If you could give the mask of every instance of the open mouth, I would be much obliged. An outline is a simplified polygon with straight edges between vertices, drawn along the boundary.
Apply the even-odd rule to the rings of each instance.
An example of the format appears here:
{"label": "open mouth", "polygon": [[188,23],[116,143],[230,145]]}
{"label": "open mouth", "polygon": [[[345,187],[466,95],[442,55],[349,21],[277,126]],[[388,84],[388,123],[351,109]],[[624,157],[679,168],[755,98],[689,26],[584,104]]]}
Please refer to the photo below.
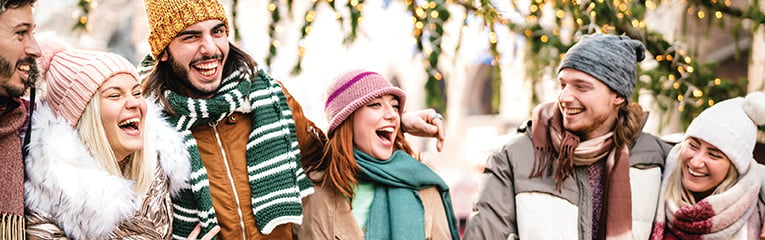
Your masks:
{"label": "open mouth", "polygon": [[138,133],[140,133],[139,122],[140,124],[140,119],[138,118],[132,118],[124,120],[118,124],[119,128],[129,134],[134,135]]}
{"label": "open mouth", "polygon": [[209,77],[215,75],[220,64],[218,61],[211,61],[213,62],[208,62],[197,64],[193,64],[192,67],[198,71],[202,76]]}
{"label": "open mouth", "polygon": [[21,62],[17,64],[17,66],[16,70],[22,73],[23,76],[20,78],[24,79],[28,79],[30,74],[30,69],[31,71],[32,67],[30,64],[26,63],[21,63]]}
{"label": "open mouth", "polygon": [[393,127],[385,127],[375,131],[375,132],[379,139],[386,143],[392,143],[393,141],[395,128]]}
{"label": "open mouth", "polygon": [[688,171],[688,172],[691,176],[698,177],[704,177],[709,175],[707,174],[706,174],[694,171],[689,168]]}
{"label": "open mouth", "polygon": [[564,111],[565,114],[568,115],[575,115],[584,112],[584,109],[578,108],[565,108]]}

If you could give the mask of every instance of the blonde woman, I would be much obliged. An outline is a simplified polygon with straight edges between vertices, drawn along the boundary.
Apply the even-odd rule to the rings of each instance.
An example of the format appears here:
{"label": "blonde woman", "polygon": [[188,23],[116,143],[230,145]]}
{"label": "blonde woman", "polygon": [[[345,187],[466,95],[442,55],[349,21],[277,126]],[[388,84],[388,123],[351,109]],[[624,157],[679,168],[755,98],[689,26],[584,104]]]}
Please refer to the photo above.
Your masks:
{"label": "blonde woman", "polygon": [[686,132],[684,141],[673,148],[667,159],[667,178],[664,182],[654,227],[651,239],[760,239],[761,228],[765,214],[765,206],[760,196],[762,180],[765,173],[762,166],[753,159],[753,152],[757,134],[757,125],[765,125],[765,93],[755,92],[744,98],[739,97],[723,101],[707,109],[694,119]]}
{"label": "blonde woman", "polygon": [[[163,120],[157,107],[148,105],[143,97],[134,66],[120,55],[103,52],[74,49],[53,42],[61,40],[51,36],[40,37],[43,54],[41,61],[46,92],[35,114],[29,155],[26,161],[25,201],[28,239],[171,239],[172,209],[171,196],[176,194],[185,186],[190,174],[189,158],[180,135]],[[188,237],[196,239],[196,234]]]}

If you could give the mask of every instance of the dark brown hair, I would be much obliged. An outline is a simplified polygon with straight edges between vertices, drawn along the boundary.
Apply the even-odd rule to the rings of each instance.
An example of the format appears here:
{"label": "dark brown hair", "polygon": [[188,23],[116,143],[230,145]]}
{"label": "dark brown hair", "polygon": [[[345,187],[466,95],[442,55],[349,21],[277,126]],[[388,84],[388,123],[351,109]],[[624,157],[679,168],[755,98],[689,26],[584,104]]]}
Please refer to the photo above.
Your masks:
{"label": "dark brown hair", "polygon": [[625,146],[629,147],[638,136],[641,133],[644,121],[644,113],[642,108],[639,104],[632,102],[629,103],[626,101],[620,105],[618,111],[616,119],[616,124],[614,128],[614,137],[615,149],[620,149]]}
{"label": "dark brown hair", "polygon": [[15,9],[24,6],[28,5],[32,5],[37,1],[35,0],[0,0],[0,13],[5,11],[7,9]]}

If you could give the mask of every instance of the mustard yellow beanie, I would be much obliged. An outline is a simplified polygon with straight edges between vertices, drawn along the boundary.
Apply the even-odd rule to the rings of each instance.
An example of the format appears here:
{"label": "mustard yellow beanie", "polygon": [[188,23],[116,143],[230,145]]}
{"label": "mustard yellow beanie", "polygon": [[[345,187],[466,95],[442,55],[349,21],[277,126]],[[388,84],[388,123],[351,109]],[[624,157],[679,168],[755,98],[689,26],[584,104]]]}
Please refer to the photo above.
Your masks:
{"label": "mustard yellow beanie", "polygon": [[221,3],[216,0],[144,0],[147,15],[150,29],[148,40],[154,58],[156,59],[178,33],[189,26],[206,20],[215,19],[221,20],[228,26],[227,16]]}

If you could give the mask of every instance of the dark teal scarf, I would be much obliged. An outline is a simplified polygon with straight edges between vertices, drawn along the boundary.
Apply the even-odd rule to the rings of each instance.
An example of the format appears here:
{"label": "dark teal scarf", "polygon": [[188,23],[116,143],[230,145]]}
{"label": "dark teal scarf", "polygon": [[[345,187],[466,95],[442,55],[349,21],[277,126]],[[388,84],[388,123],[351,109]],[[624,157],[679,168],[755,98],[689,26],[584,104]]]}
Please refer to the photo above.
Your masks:
{"label": "dark teal scarf", "polygon": [[424,226],[424,211],[422,203],[417,191],[434,186],[440,192],[451,232],[452,239],[459,239],[456,224],[456,219],[452,207],[447,184],[429,167],[402,151],[395,151],[388,160],[378,160],[358,150],[354,150],[355,159],[362,171],[360,180],[375,184],[375,193],[369,214],[365,239],[425,239]]}

